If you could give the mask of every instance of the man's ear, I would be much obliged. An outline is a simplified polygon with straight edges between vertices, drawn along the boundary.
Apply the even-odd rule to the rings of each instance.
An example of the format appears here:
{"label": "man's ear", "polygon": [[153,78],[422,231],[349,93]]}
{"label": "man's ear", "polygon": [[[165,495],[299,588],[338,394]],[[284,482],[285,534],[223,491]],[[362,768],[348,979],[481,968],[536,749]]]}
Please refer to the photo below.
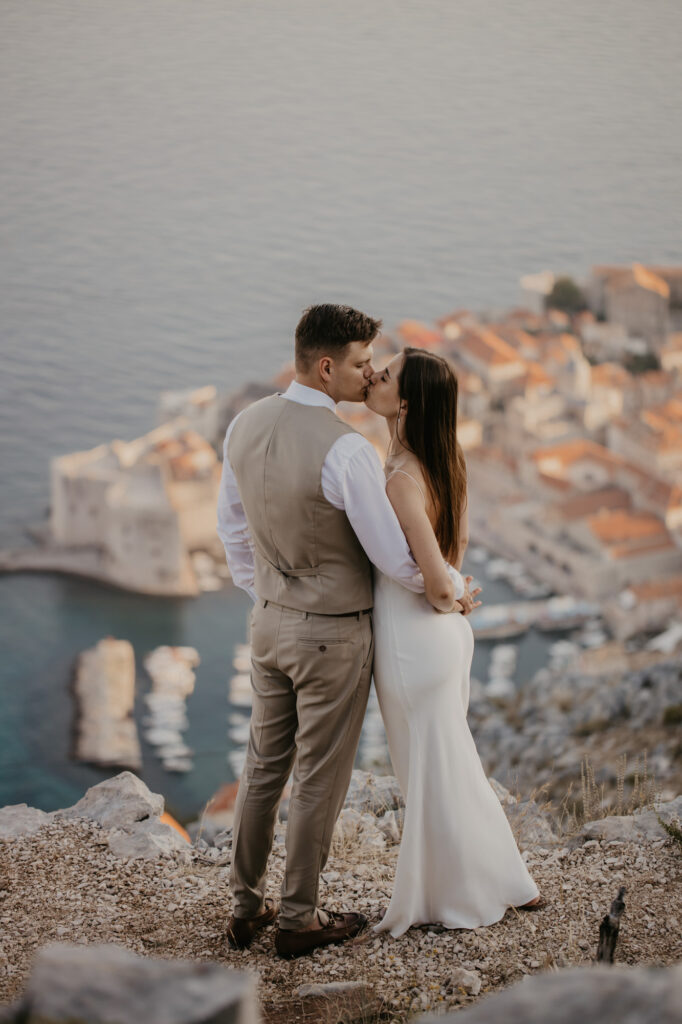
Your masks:
{"label": "man's ear", "polygon": [[324,356],[319,360],[318,367],[321,379],[324,381],[330,381],[333,375],[333,360],[328,356]]}

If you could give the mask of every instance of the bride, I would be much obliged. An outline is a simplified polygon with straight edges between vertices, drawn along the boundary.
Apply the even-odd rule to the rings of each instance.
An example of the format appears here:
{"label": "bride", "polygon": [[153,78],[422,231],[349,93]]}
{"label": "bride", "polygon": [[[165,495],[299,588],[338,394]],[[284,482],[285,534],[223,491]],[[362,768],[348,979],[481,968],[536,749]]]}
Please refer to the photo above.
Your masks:
{"label": "bride", "polygon": [[374,600],[375,655],[374,678],[393,765],[406,801],[405,819],[393,893],[387,912],[375,929],[400,936],[412,925],[438,923],[450,928],[472,928],[497,922],[511,905],[529,910],[541,904],[538,890],[523,862],[501,804],[487,780],[466,720],[474,640],[472,629],[464,613],[481,603],[473,601],[478,589],[458,600],[444,561],[460,569],[467,540],[466,466],[456,437],[457,380],[449,364],[439,356],[408,347],[372,376],[366,406],[387,419],[392,439],[385,466],[387,493],[425,580],[425,594],[415,594],[377,571]]}

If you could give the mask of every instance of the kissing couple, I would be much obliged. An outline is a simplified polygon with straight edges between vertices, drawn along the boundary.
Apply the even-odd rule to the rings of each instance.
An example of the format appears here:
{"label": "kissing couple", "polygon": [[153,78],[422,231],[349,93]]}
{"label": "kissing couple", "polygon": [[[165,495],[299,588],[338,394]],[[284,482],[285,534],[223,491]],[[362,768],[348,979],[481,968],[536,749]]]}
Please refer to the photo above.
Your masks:
{"label": "kissing couple", "polygon": [[[293,958],[358,935],[369,923],[360,912],[332,912],[318,906],[319,878],[328,857],[334,826],[347,793],[373,675],[395,772],[407,805],[393,893],[386,914],[374,929],[399,936],[414,924],[439,923],[448,928],[472,928],[497,922],[510,906],[533,908],[541,905],[538,890],[525,866],[500,803],[486,777],[466,720],[474,639],[467,615],[481,603],[460,570],[467,541],[466,465],[457,437],[457,379],[450,365],[437,355],[411,347],[394,356],[382,372],[374,371],[372,345],[382,323],[350,307],[327,304],[307,308],[295,333],[295,378],[286,391],[255,402],[234,418],[226,433],[217,523],[233,581],[251,595],[252,707],[249,742],[235,808],[230,883],[235,906],[226,931],[233,948],[246,949],[259,930],[279,919],[274,944],[279,956]],[[286,867],[279,907],[264,897],[266,871],[281,795],[293,771],[286,837]],[[392,439],[383,468],[371,442],[336,416],[337,402],[361,402],[386,419]]]}

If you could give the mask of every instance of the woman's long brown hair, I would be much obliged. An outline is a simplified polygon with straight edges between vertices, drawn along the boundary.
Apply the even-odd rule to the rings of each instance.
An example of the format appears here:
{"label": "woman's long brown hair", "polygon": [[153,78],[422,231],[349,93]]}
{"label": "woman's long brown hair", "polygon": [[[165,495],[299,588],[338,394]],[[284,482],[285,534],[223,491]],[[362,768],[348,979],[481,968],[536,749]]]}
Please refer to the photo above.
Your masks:
{"label": "woman's long brown hair", "polygon": [[404,356],[398,384],[400,398],[408,403],[404,429],[404,443],[414,452],[424,469],[436,511],[435,533],[444,558],[453,565],[457,560],[459,552],[460,517],[466,501],[466,465],[462,449],[457,440],[457,416],[458,382],[452,367],[441,357],[421,349],[409,347],[403,350]]}

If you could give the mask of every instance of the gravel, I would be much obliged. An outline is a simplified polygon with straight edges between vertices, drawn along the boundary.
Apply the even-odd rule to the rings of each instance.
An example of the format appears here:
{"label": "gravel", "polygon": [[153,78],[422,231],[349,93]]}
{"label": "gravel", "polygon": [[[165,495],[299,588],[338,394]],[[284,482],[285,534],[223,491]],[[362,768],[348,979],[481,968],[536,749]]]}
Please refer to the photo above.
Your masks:
{"label": "gravel", "polygon": [[[534,914],[509,910],[502,921],[484,929],[448,931],[436,926],[411,930],[399,939],[368,932],[344,947],[331,947],[294,962],[280,960],[274,955],[272,927],[262,933],[248,951],[232,951],[225,940],[225,926],[232,907],[229,886],[229,846],[210,853],[193,847],[189,863],[172,854],[153,860],[121,860],[110,851],[107,831],[94,822],[79,819],[51,821],[34,834],[0,842],[0,1002],[11,1002],[21,993],[36,949],[53,940],[83,943],[114,942],[143,955],[205,960],[255,972],[264,1021],[311,1020],[300,997],[301,985],[364,981],[377,996],[384,1021],[404,1021],[417,1012],[469,1005],[487,993],[554,967],[591,963],[596,950],[599,924],[621,884],[626,886],[626,911],[615,956],[623,964],[667,965],[682,960],[682,859],[679,845],[668,839],[641,843],[589,841],[579,848],[529,849],[523,855],[548,904]],[[321,882],[321,904],[331,910],[358,909],[376,923],[389,900],[398,846],[381,846],[344,833],[338,834]],[[270,865],[267,895],[277,897],[283,869],[283,830],[279,828]]]}

